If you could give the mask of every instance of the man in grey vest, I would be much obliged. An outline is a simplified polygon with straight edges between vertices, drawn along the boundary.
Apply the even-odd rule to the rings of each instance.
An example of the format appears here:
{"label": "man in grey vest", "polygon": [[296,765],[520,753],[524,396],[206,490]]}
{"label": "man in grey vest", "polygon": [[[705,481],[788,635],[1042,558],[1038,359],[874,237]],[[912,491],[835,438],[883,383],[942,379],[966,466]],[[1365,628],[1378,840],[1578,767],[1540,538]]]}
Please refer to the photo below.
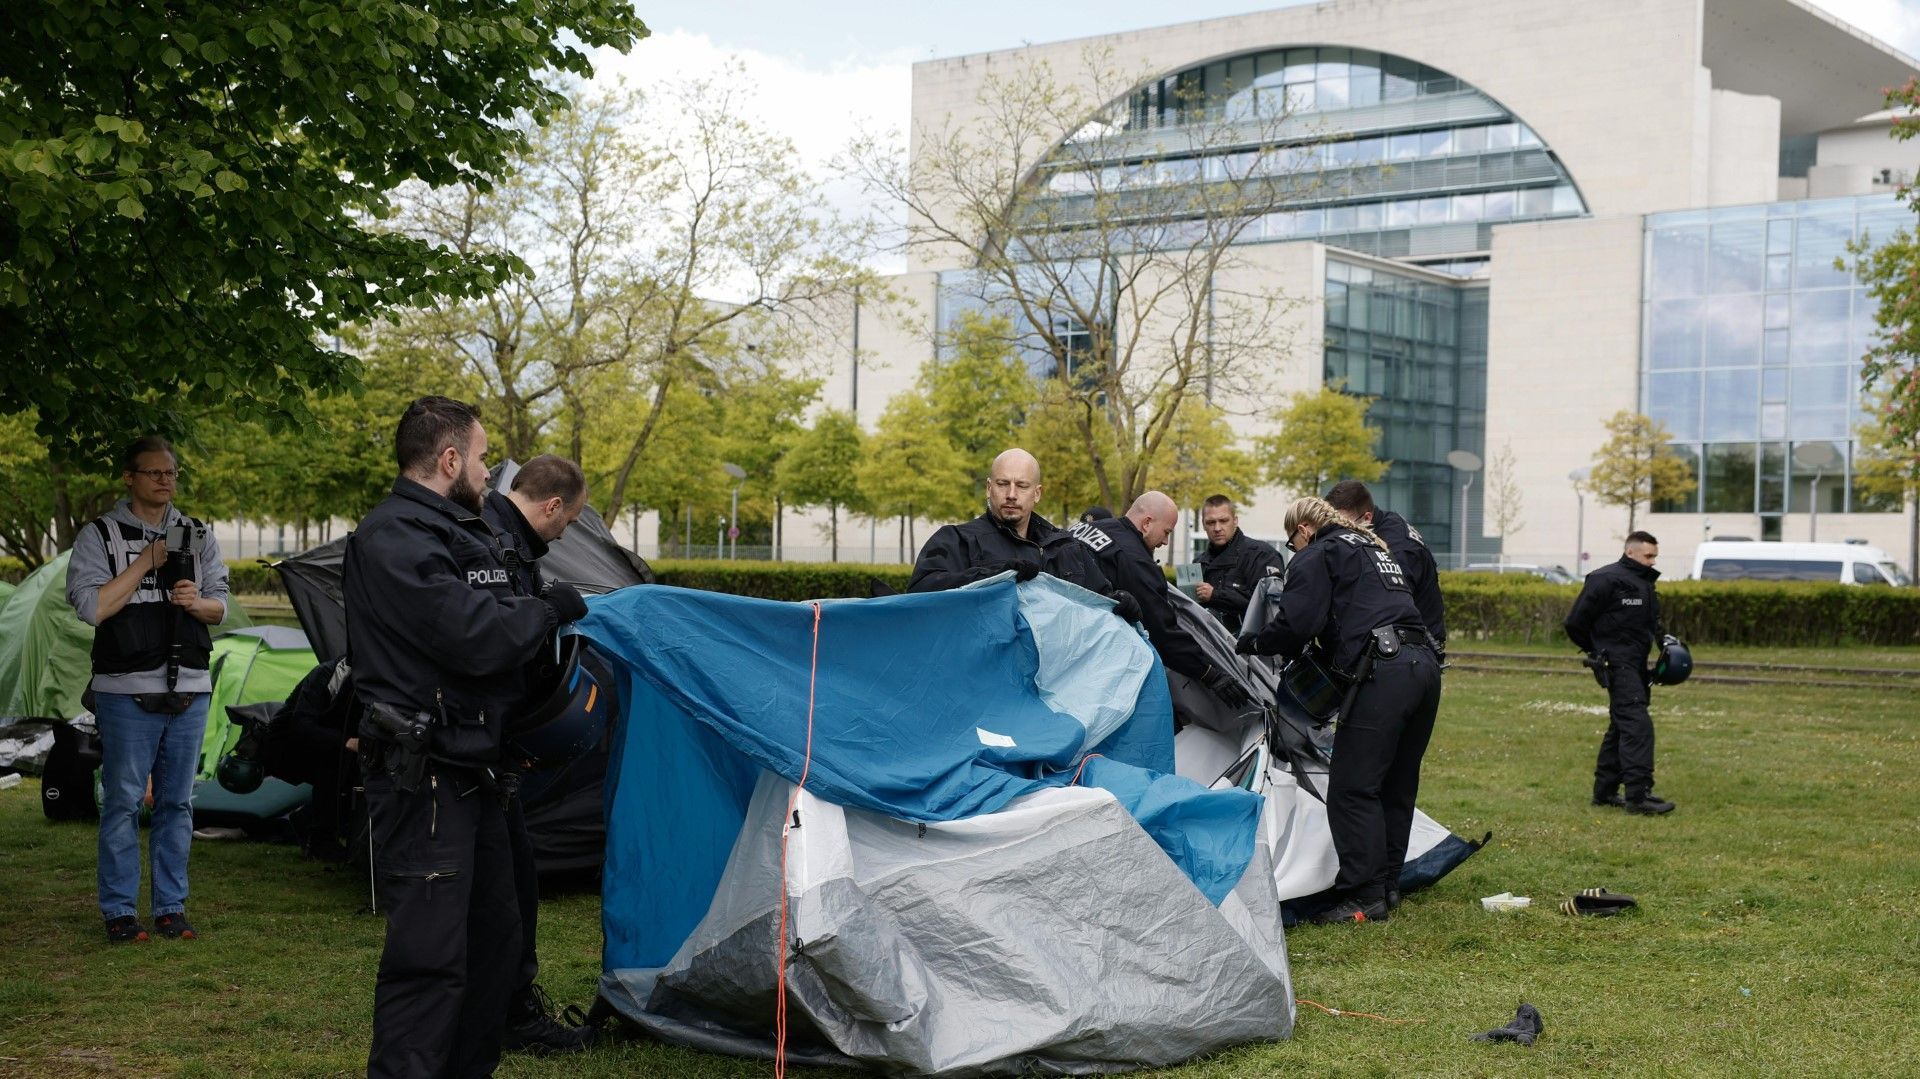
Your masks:
{"label": "man in grey vest", "polygon": [[150,911],[155,933],[174,940],[197,936],[185,914],[188,857],[192,831],[191,799],[211,692],[209,629],[225,618],[229,577],[210,529],[172,506],[180,469],[169,442],[150,435],[130,443],[120,460],[127,496],[78,534],[69,561],[67,597],[82,620],[95,626],[90,691],[102,750],[97,889],[109,943],[147,941],[136,907],[141,872],[138,812],[151,779],[153,798],[149,847],[152,873]]}

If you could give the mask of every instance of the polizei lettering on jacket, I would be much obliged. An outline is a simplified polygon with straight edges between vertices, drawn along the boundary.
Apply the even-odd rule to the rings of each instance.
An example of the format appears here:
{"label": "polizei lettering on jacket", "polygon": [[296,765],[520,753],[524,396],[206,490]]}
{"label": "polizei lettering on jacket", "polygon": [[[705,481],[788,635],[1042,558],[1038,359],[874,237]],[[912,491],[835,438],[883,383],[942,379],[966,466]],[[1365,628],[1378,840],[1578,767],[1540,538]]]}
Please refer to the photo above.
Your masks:
{"label": "polizei lettering on jacket", "polygon": [[1103,550],[1112,543],[1112,538],[1086,521],[1075,526],[1070,532],[1073,536],[1096,551]]}
{"label": "polizei lettering on jacket", "polygon": [[466,578],[469,585],[475,587],[488,587],[508,584],[508,574],[506,569],[501,568],[470,570],[466,571]]}

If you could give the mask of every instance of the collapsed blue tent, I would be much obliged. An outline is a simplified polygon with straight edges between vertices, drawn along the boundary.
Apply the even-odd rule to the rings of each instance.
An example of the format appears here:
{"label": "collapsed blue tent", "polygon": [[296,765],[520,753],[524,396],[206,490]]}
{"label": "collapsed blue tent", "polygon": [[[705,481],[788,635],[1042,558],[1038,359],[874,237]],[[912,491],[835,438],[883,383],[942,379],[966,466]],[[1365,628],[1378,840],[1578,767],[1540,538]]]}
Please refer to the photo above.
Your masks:
{"label": "collapsed blue tent", "polygon": [[1017,586],[1009,575],[957,591],[799,605],[652,586],[595,598],[580,629],[621,666],[623,713],[608,779],[602,1000],[660,1038],[730,1053],[771,1054],[777,1003],[785,993],[789,1059],[916,1073],[1081,1073],[1168,1064],[1234,1044],[1289,1036],[1294,1006],[1268,850],[1256,841],[1262,799],[1237,787],[1212,790],[1174,774],[1168,682],[1151,648],[1102,598],[1047,576]]}

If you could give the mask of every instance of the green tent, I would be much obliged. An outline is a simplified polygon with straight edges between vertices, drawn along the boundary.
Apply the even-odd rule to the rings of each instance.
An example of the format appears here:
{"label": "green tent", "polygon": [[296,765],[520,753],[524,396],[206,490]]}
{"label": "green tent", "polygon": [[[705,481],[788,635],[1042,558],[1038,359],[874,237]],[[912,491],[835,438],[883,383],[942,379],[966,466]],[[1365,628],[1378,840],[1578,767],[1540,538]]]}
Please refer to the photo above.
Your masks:
{"label": "green tent", "polygon": [[[65,720],[85,711],[80,699],[91,677],[90,657],[94,628],[81,621],[65,597],[69,552],[63,552],[28,576],[0,611],[0,715]],[[238,602],[229,602],[227,618],[214,632],[249,626],[250,621]]]}
{"label": "green tent", "polygon": [[219,759],[231,750],[243,731],[228,719],[226,707],[287,700],[298,682],[317,665],[315,654],[301,630],[276,626],[242,628],[215,638],[210,663],[214,685],[209,707],[199,775],[203,780],[213,778]]}

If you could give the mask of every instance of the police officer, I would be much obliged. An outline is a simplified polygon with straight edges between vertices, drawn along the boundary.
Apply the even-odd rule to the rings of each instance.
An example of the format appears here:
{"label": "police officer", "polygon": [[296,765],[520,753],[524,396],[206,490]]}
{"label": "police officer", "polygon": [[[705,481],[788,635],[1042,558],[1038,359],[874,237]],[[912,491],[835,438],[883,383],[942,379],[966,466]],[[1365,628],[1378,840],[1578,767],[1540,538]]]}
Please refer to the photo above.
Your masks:
{"label": "police officer", "polygon": [[1215,668],[1193,638],[1178,623],[1167,595],[1168,581],[1151,553],[1165,545],[1179,521],[1178,507],[1164,492],[1150,491],[1141,495],[1122,517],[1079,523],[1072,534],[1093,551],[1106,578],[1127,597],[1120,606],[1132,605],[1166,668],[1202,682],[1231,707],[1247,705],[1250,696],[1237,678],[1228,671]]}
{"label": "police officer", "polygon": [[1609,690],[1609,723],[1596,760],[1592,805],[1622,807],[1633,814],[1656,815],[1672,812],[1676,804],[1653,794],[1655,733],[1649,712],[1649,678],[1645,662],[1652,644],[1663,635],[1656,593],[1658,542],[1650,533],[1636,530],[1628,535],[1621,560],[1587,574],[1581,592],[1563,625],[1574,644],[1589,654],[1587,661]]}
{"label": "police officer", "polygon": [[1024,449],[1008,449],[993,459],[987,484],[987,512],[965,523],[940,527],[928,538],[916,561],[908,591],[923,592],[949,589],[1011,570],[1024,582],[1044,571],[1104,595],[1109,584],[1089,553],[1065,531],[1056,527],[1034,512],[1043,492],[1039,462]]}
{"label": "police officer", "polygon": [[1386,544],[1405,574],[1423,624],[1443,659],[1447,633],[1445,623],[1444,604],[1439,586],[1437,564],[1422,535],[1397,512],[1379,510],[1365,484],[1356,479],[1336,483],[1325,498],[1336,510],[1365,525]]}
{"label": "police officer", "polygon": [[[506,492],[490,488],[484,497],[482,517],[499,533],[509,572],[519,594],[537,596],[546,591],[538,560],[585,509],[587,493],[583,472],[575,462],[553,455],[541,455],[524,462],[514,474]],[[514,882],[521,927],[521,950],[503,1038],[503,1049],[541,1055],[584,1050],[593,1040],[593,1027],[563,1025],[554,1018],[545,992],[537,983],[538,870],[522,801],[517,795],[517,775],[507,784],[515,792],[506,805],[507,828],[514,864]],[[551,678],[534,678],[534,684],[544,686]],[[551,658],[545,646],[541,655]]]}
{"label": "police officer", "polygon": [[1246,535],[1240,530],[1234,505],[1225,494],[1215,494],[1203,502],[1201,522],[1209,539],[1209,546],[1195,559],[1203,568],[1203,581],[1196,589],[1197,599],[1232,632],[1237,635],[1254,589],[1261,580],[1284,573],[1285,560],[1271,545]]}
{"label": "police officer", "polygon": [[1411,597],[1411,584],[1386,545],[1366,528],[1320,498],[1296,500],[1284,516],[1289,548],[1298,552],[1287,570],[1274,617],[1263,629],[1240,639],[1241,652],[1288,656],[1311,650],[1323,667],[1349,682],[1349,696],[1340,713],[1326,800],[1329,824],[1340,865],[1334,885],[1336,905],[1312,919],[1318,923],[1384,921],[1397,898],[1419,783],[1420,765],[1432,732],[1440,694],[1439,662]]}
{"label": "police officer", "polygon": [[498,1062],[506,1006],[520,954],[520,931],[509,839],[495,771],[500,762],[504,712],[524,696],[524,668],[557,626],[585,615],[585,605],[573,589],[555,584],[543,598],[518,594],[493,531],[481,517],[487,435],[470,405],[432,395],[410,403],[396,429],[396,456],[401,470],[390,495],[365,517],[347,542],[342,583],[355,688],[363,709],[359,724],[360,751],[387,932],[377,980],[369,1077],[490,1075]]}

